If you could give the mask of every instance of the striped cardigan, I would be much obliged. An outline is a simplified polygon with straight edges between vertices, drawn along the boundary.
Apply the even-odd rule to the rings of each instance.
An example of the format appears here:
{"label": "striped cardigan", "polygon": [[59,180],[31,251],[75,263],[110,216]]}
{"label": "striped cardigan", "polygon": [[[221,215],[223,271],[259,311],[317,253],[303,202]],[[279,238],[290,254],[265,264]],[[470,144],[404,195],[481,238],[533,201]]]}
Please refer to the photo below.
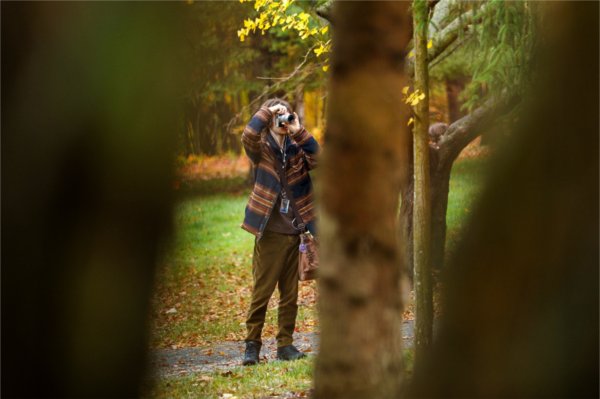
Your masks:
{"label": "striped cardigan", "polygon": [[[245,217],[241,227],[260,238],[266,226],[282,188],[279,177],[274,167],[274,157],[278,157],[281,164],[282,156],[278,145],[265,128],[269,125],[272,115],[271,111],[265,107],[261,107],[246,126],[242,135],[242,143],[248,156],[255,167],[255,178],[253,190],[249,198],[245,213]],[[286,173],[289,188],[304,222],[311,233],[316,234],[315,221],[314,198],[311,180],[308,171],[316,167],[316,156],[320,148],[318,142],[302,127],[298,132],[285,137]]]}

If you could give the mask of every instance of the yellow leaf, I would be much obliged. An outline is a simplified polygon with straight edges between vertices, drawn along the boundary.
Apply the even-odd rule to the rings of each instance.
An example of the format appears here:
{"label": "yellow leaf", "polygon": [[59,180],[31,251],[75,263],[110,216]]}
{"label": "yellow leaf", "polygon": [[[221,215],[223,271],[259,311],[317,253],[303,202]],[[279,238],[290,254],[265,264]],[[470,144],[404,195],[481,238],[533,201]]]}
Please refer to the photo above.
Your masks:
{"label": "yellow leaf", "polygon": [[414,50],[411,50],[408,55],[409,58],[411,58],[415,56]]}
{"label": "yellow leaf", "polygon": [[427,47],[428,49],[432,48],[433,45],[432,40],[429,40],[428,44],[427,42]]}
{"label": "yellow leaf", "polygon": [[325,27],[321,28],[320,32],[322,33],[320,34],[325,34],[328,30],[328,26],[323,26]]}
{"label": "yellow leaf", "polygon": [[328,70],[329,66],[327,65],[326,65],[322,67],[322,70],[326,72]]}
{"label": "yellow leaf", "polygon": [[409,125],[414,124],[414,118],[411,117],[408,121],[407,126],[411,126]]}
{"label": "yellow leaf", "polygon": [[406,95],[408,92],[409,88],[410,87],[406,86],[402,88],[402,93]]}

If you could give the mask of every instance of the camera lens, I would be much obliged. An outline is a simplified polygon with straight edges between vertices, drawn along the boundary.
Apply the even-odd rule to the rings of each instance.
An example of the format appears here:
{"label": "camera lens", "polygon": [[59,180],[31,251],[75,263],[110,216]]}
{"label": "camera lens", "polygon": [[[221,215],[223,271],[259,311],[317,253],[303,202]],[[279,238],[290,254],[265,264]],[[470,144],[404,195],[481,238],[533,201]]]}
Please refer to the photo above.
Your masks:
{"label": "camera lens", "polygon": [[286,114],[284,115],[278,115],[277,118],[278,126],[280,127],[284,127],[284,123],[292,123],[295,119],[295,115],[293,114]]}

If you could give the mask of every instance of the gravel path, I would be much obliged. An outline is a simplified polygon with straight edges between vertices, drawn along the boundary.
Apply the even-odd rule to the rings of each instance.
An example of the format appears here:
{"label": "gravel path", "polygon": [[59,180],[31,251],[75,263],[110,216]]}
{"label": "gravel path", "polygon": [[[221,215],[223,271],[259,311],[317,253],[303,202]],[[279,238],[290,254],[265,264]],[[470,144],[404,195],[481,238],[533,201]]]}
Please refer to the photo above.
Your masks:
{"label": "gravel path", "polygon": [[[157,349],[152,352],[152,364],[160,377],[180,376],[192,373],[209,373],[215,371],[225,371],[240,365],[245,347],[243,342],[221,342],[207,348],[194,347],[175,349]],[[294,338],[294,344],[301,350],[310,355],[318,352],[319,337],[318,333],[295,333]],[[276,348],[276,342],[274,338],[263,340],[263,346],[261,352],[261,362],[275,360]],[[414,320],[405,320],[402,327],[404,347],[412,347],[414,338]]]}

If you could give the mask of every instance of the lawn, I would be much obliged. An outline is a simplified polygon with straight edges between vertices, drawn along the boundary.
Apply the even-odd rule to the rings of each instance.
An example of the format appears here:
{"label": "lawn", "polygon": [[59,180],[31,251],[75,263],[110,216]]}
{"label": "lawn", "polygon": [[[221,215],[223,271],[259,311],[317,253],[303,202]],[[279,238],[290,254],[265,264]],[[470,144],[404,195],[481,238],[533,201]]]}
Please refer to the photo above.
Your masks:
{"label": "lawn", "polygon": [[[245,334],[244,323],[252,285],[251,266],[254,237],[240,228],[249,189],[232,193],[216,193],[184,197],[175,208],[175,223],[176,233],[171,246],[166,253],[158,275],[152,315],[153,331],[151,344],[153,348],[207,347],[212,343],[223,341],[242,341]],[[249,397],[282,395],[288,392],[305,392],[310,389],[313,362],[312,358],[292,363],[271,362],[250,368],[238,368],[226,373],[217,372],[206,375],[191,375],[184,377],[159,379],[149,397],[224,397]],[[448,227],[447,244],[451,251],[459,237],[462,224],[471,212],[473,200],[481,186],[483,160],[478,159],[464,159],[456,162],[452,173],[447,221]],[[301,282],[297,331],[314,331],[319,328],[316,313],[316,282]],[[277,290],[269,306],[263,338],[275,337],[276,332]],[[197,192],[211,192],[205,187],[200,187]],[[213,184],[209,181],[201,184]]]}
{"label": "lawn", "polygon": [[149,395],[150,397],[163,399],[172,398],[204,398],[209,399],[226,398],[230,399],[276,397],[284,397],[293,392],[296,397],[307,397],[312,384],[312,374],[314,362],[314,356],[292,362],[274,361],[251,367],[239,367],[223,372],[217,372],[209,374],[193,374],[177,378],[167,378],[158,380]]}
{"label": "lawn", "polygon": [[486,166],[485,159],[475,158],[467,158],[457,161],[453,166],[451,177],[446,220],[447,225],[446,244],[446,251],[448,256],[455,247],[460,237],[461,229],[468,219],[473,210],[474,200],[481,191],[483,187],[483,180],[486,170]]}
{"label": "lawn", "polygon": [[[175,209],[176,236],[159,273],[157,288],[154,300],[152,347],[165,347],[204,346],[211,342],[229,340],[243,340],[245,331],[244,323],[252,285],[251,268],[254,237],[240,228],[248,192],[240,194],[221,194],[185,199]],[[301,282],[299,309],[297,331],[313,331],[316,323],[315,310],[314,282]],[[276,313],[269,311],[263,335],[267,338],[276,335]],[[276,308],[277,290],[268,308]]]}

